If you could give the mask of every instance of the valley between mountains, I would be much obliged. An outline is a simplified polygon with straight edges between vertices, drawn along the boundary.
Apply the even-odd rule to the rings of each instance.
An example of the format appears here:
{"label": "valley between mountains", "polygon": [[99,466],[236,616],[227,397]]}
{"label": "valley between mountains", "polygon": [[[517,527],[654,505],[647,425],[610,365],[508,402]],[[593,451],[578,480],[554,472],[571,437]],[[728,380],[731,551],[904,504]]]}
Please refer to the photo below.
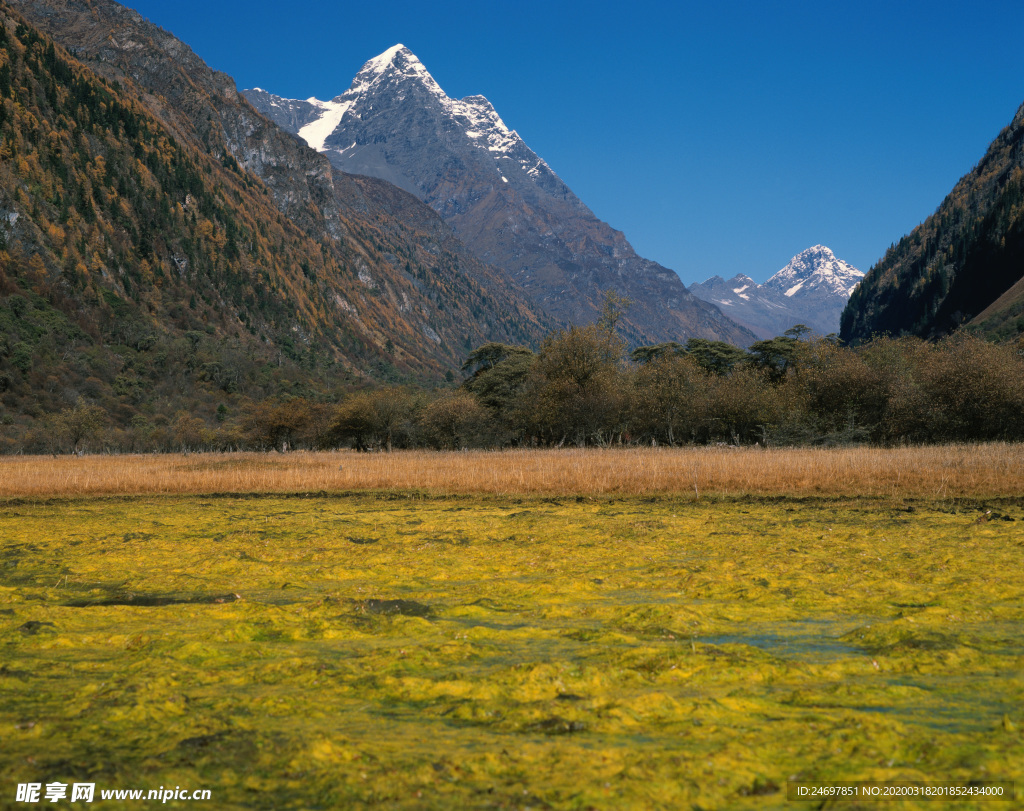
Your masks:
{"label": "valley between mountains", "polygon": [[[552,442],[807,441],[1015,437],[1012,345],[1021,332],[1021,113],[933,215],[864,275],[820,243],[801,251],[762,285],[766,268],[738,268],[736,275],[685,286],[675,271],[638,255],[622,232],[601,221],[484,96],[450,97],[410,49],[398,44],[368,60],[332,99],[288,99],[260,89],[239,91],[232,78],[209,67],[185,43],[113,0],[9,0],[0,4],[0,295],[0,442],[4,451],[195,448]],[[983,407],[963,398],[929,417],[923,404],[904,408],[903,395],[944,399],[947,383],[982,356],[1000,385],[971,382],[991,394]],[[973,337],[1001,341],[1001,347],[951,343],[923,350],[910,341],[867,351],[874,339]],[[849,385],[843,398],[807,387],[825,385],[797,372],[808,365]],[[349,400],[360,418],[346,423],[335,406]]]}

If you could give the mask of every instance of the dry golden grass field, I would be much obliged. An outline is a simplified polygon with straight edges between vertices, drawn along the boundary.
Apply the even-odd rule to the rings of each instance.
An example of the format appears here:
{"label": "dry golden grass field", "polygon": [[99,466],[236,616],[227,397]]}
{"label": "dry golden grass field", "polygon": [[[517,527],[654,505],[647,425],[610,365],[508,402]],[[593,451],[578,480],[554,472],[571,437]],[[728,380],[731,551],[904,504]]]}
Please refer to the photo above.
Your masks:
{"label": "dry golden grass field", "polygon": [[27,457],[0,458],[0,497],[25,497],[227,493],[342,492],[357,490],[423,490],[438,493],[489,494],[603,495],[692,494],[929,498],[1013,496],[1024,494],[1024,444],[995,444],[897,448],[789,449],[734,448],[730,447],[524,450],[453,452],[411,451],[363,454],[351,452],[268,454],[252,453]]}

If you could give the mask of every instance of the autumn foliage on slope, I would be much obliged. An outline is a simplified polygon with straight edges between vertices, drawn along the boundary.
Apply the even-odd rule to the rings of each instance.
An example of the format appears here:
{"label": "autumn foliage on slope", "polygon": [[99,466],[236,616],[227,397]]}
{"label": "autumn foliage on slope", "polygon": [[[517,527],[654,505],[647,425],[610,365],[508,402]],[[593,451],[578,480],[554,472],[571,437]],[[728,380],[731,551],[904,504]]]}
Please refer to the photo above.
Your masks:
{"label": "autumn foliage on slope", "polygon": [[0,2],[0,398],[0,422],[17,436],[44,416],[84,405],[99,405],[115,424],[160,427],[183,413],[216,426],[245,399],[294,396],[330,397],[359,381],[399,379],[439,380],[456,368],[471,347],[487,340],[536,341],[547,325],[511,291],[491,285],[493,274],[470,258],[436,216],[412,198],[377,181],[333,177],[325,160],[295,144],[314,169],[322,162],[321,190],[337,200],[296,199],[289,210],[260,176],[238,164],[218,127],[176,128],[152,112],[153,99],[128,79],[101,78]]}

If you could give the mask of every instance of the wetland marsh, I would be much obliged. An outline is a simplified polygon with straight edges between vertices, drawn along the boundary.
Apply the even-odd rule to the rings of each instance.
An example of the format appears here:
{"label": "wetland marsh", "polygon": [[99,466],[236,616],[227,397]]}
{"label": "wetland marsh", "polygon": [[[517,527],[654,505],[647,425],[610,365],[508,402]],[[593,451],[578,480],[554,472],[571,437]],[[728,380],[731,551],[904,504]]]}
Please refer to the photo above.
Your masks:
{"label": "wetland marsh", "polygon": [[[99,786],[210,788],[216,808],[813,808],[786,799],[787,782],[1017,780],[1024,780],[1024,504],[1009,496],[967,500],[727,495],[503,495],[380,491],[301,495],[149,495],[8,500],[0,505],[0,721],[3,806],[21,782],[94,782]],[[110,800],[99,807],[139,808],[140,802]]]}

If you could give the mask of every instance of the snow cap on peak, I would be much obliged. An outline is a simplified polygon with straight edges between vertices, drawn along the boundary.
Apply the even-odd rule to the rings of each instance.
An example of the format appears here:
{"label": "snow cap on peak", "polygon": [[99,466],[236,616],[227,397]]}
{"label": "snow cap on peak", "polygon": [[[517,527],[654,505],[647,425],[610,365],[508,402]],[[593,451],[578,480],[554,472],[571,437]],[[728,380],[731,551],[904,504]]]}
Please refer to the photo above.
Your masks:
{"label": "snow cap on peak", "polygon": [[423,65],[413,52],[402,44],[396,44],[377,56],[370,59],[364,64],[359,73],[364,79],[380,76],[390,71],[396,72],[403,75],[424,77],[433,81]]}
{"label": "snow cap on peak", "polygon": [[401,44],[396,44],[382,53],[366,62],[356,76],[350,89],[342,96],[363,93],[378,82],[390,79],[411,79],[419,82],[435,95],[444,96],[443,91],[413,52]]}
{"label": "snow cap on peak", "polygon": [[393,46],[377,56],[367,61],[362,68],[363,72],[369,70],[378,73],[384,70],[395,61],[400,53],[406,61],[413,61],[418,63],[419,61],[411,51],[401,43]]}
{"label": "snow cap on peak", "polygon": [[818,244],[794,256],[788,264],[774,275],[765,283],[765,287],[780,289],[788,298],[803,290],[808,290],[822,285],[843,292],[848,296],[864,274],[844,261],[836,257],[829,247]]}

